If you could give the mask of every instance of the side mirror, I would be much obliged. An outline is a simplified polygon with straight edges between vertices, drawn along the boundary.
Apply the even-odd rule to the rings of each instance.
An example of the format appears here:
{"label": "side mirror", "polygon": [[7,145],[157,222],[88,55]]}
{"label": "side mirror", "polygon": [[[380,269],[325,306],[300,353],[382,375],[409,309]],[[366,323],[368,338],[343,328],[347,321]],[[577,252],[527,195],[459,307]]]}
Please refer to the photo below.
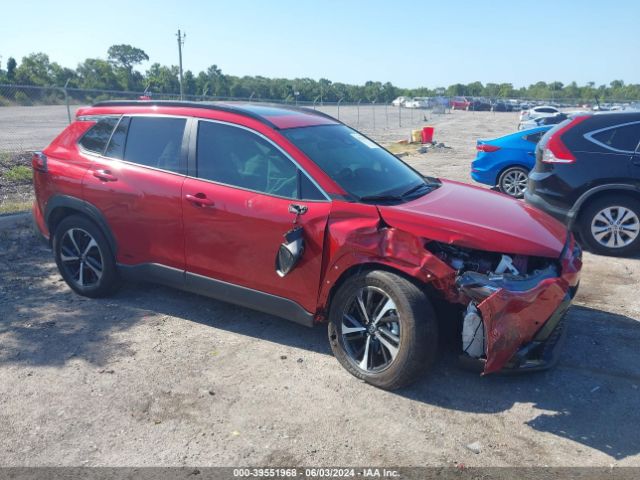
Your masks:
{"label": "side mirror", "polygon": [[277,253],[275,265],[276,272],[280,277],[284,277],[286,275],[292,270],[304,253],[303,227],[296,227],[285,234],[285,242],[280,245]]}

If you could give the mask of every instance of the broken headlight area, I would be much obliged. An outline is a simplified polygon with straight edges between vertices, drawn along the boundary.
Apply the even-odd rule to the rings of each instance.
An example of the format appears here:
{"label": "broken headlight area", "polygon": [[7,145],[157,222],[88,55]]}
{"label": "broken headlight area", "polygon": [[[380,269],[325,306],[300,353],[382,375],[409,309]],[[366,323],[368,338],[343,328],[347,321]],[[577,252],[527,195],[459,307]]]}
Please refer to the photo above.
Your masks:
{"label": "broken headlight area", "polygon": [[[465,306],[462,316],[462,358],[491,363],[488,358],[503,346],[506,351],[515,352],[522,341],[527,340],[544,322],[548,316],[532,321],[531,312],[540,297],[544,303],[546,297],[544,291],[546,283],[558,280],[561,268],[558,260],[547,258],[479,251],[431,241],[426,248],[455,271],[454,289],[460,302]],[[504,307],[508,314],[499,310],[498,305]],[[510,325],[497,325],[506,322]]]}

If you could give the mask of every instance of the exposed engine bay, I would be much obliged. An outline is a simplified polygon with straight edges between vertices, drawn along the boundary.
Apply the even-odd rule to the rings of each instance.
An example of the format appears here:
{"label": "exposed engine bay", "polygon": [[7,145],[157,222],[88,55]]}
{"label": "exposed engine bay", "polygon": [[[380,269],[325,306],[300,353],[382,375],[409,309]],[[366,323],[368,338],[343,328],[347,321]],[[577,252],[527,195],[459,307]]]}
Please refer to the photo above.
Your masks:
{"label": "exposed engine bay", "polygon": [[462,320],[462,354],[477,359],[486,359],[487,350],[486,327],[478,306],[487,298],[502,289],[514,292],[523,292],[533,288],[546,278],[558,277],[560,273],[560,262],[554,259],[503,254],[492,252],[474,250],[438,242],[428,242],[426,248],[456,271],[455,287],[466,305]]}

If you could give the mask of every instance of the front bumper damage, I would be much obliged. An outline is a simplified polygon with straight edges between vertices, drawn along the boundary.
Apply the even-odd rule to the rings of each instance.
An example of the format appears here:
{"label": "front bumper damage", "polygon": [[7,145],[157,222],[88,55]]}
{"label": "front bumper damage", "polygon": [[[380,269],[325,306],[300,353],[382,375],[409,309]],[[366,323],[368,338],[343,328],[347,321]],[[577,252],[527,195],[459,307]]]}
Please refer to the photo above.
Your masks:
{"label": "front bumper damage", "polygon": [[534,371],[549,368],[555,363],[558,349],[564,337],[563,318],[577,292],[581,265],[581,249],[570,235],[556,267],[550,267],[537,271],[523,279],[515,280],[499,276],[489,276],[472,272],[462,273],[456,279],[456,288],[476,305],[482,319],[484,355],[471,356],[466,353],[461,354],[462,366],[480,370],[484,373]]}

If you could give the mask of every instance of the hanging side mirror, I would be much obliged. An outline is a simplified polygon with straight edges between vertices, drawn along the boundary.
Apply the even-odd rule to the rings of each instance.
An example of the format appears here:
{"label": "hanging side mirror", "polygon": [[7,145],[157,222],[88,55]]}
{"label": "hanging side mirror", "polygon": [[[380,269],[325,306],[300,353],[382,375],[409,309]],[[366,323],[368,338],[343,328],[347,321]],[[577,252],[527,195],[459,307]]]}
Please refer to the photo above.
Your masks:
{"label": "hanging side mirror", "polygon": [[285,242],[280,245],[276,258],[275,266],[277,274],[281,277],[283,277],[291,271],[303,255],[304,251],[303,227],[296,227],[285,234]]}

